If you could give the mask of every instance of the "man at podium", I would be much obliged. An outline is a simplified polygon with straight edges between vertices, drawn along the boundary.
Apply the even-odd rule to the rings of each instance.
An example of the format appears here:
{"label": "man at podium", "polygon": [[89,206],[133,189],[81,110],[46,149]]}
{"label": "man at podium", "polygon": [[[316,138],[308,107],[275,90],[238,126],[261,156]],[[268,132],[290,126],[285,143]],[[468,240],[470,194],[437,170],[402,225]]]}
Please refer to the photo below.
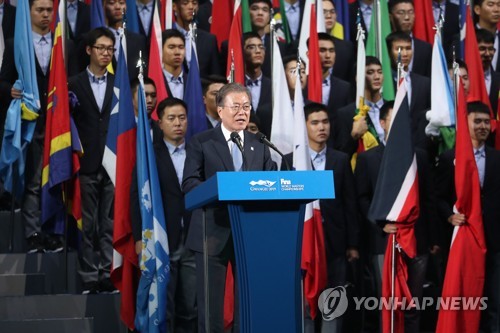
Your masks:
{"label": "man at podium", "polygon": [[[230,83],[220,89],[216,98],[217,110],[221,120],[221,125],[217,127],[193,136],[188,143],[182,187],[184,192],[187,193],[219,171],[272,171],[277,169],[276,164],[272,161],[268,147],[261,143],[256,135],[244,130],[248,124],[252,110],[250,93],[245,87],[237,83]],[[205,209],[206,239],[203,230],[203,209],[194,210],[186,243],[187,247],[194,251],[196,256],[197,296],[199,324],[199,332],[205,332],[205,274],[208,274],[210,332],[224,332],[223,316],[224,312],[224,296],[227,265],[231,262],[233,269],[233,273],[236,277],[234,249],[227,206],[219,204]],[[239,315],[238,298],[235,297],[234,319],[233,332],[239,332]],[[207,269],[205,273],[204,258],[204,247],[207,253]]]}

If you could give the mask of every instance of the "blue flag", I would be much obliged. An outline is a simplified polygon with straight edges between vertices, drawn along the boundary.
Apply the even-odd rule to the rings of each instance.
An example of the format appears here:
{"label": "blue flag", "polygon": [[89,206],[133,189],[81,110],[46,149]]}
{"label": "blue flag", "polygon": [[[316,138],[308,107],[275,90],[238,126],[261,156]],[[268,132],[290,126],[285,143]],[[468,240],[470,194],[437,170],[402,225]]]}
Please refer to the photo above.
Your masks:
{"label": "blue flag", "polygon": [[[0,175],[4,183],[5,189],[20,199],[24,190],[24,179],[25,161],[27,148],[32,139],[35,129],[36,121],[40,107],[40,102],[37,81],[35,55],[33,45],[29,1],[19,1],[17,5],[14,41],[14,55],[15,65],[18,75],[18,80],[14,83],[13,87],[23,92],[23,99],[13,99],[8,109],[5,123],[3,140],[0,156]],[[13,188],[15,182],[17,188]],[[17,181],[13,182],[14,177]]]}
{"label": "blue flag", "polygon": [[104,17],[103,4],[101,0],[93,0],[91,3],[91,29],[94,29],[100,27],[105,27],[106,25]]}
{"label": "blue flag", "polygon": [[124,20],[126,23],[126,29],[135,33],[139,33],[139,18],[138,16],[136,0],[126,0],[127,6],[126,17],[125,15]]}
{"label": "blue flag", "polygon": [[187,81],[185,89],[184,100],[186,102],[188,109],[188,123],[186,137],[186,142],[195,134],[208,129],[206,117],[201,84],[199,71],[195,45],[192,41],[192,53]]}
{"label": "blue flag", "polygon": [[137,170],[138,190],[140,194],[140,204],[142,223],[142,254],[140,260],[141,276],[137,293],[137,302],[135,326],[138,331],[151,333],[158,332],[166,332],[167,296],[167,288],[170,273],[169,258],[169,250],[164,213],[156,163],[147,113],[143,83],[142,78],[138,91],[138,122],[137,145]]}

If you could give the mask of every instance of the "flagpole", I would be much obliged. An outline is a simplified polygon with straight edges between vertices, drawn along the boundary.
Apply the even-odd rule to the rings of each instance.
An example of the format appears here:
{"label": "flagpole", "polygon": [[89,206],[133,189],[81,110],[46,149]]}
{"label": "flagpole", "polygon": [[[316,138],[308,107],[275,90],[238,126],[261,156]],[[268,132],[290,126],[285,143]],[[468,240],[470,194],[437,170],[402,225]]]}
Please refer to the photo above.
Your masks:
{"label": "flagpole", "polygon": [[[274,10],[270,9],[271,13],[270,30],[270,49],[271,69],[271,80],[272,78],[272,73],[274,73],[273,62],[273,56],[275,51],[274,48],[275,28],[275,21],[273,16],[273,11]],[[274,101],[273,93],[271,93],[271,106],[273,106],[273,99]]]}

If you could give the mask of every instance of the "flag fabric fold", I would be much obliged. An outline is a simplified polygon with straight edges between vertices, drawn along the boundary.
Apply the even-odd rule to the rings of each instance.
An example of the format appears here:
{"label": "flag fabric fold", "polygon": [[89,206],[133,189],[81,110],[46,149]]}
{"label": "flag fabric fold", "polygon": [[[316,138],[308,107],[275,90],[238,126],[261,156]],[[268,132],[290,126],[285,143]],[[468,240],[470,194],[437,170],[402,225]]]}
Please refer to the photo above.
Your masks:
{"label": "flag fabric fold", "polygon": [[[406,80],[402,80],[399,86],[391,119],[391,125],[388,133],[387,142],[382,159],[373,198],[368,215],[371,221],[377,223],[384,223],[388,221],[396,224],[398,228],[396,233],[389,236],[383,265],[382,288],[382,297],[387,300],[394,299],[400,300],[404,297],[408,300],[412,298],[407,283],[407,269],[402,252],[410,258],[414,258],[416,254],[416,242],[414,232],[414,225],[419,215],[419,203],[417,165],[411,137],[410,116],[408,98],[406,86]],[[404,315],[400,307],[396,303],[394,307],[394,332],[404,332]],[[382,313],[383,332],[391,332],[391,309],[383,308]],[[395,268],[394,285],[394,294],[392,294],[393,283],[392,276],[392,264]],[[397,246],[393,247],[393,239]]]}
{"label": "flag fabric fold", "polygon": [[23,92],[23,97],[19,99],[13,99],[7,111],[4,128],[4,132],[0,154],[0,175],[4,184],[5,190],[11,193],[20,201],[24,191],[24,175],[27,150],[33,136],[40,107],[40,100],[36,72],[36,64],[31,25],[30,10],[28,1],[20,1],[17,7],[16,14],[14,40],[14,59],[18,78],[12,87]]}
{"label": "flag fabric fold", "polygon": [[137,309],[135,323],[137,330],[141,332],[159,333],[167,331],[166,323],[167,309],[167,288],[169,281],[169,249],[161,190],[159,184],[158,173],[147,114],[143,83],[142,78],[138,91],[138,107],[137,168],[137,178],[140,197],[140,208],[142,223],[142,252],[140,260],[141,276],[137,293]]}
{"label": "flag fabric fold", "polygon": [[192,48],[192,54],[190,62],[190,69],[188,73],[187,83],[185,88],[184,101],[185,101],[189,111],[187,115],[188,121],[187,131],[185,139],[187,141],[195,134],[208,129],[204,104],[203,101],[203,97],[199,71],[198,64],[195,40],[191,36],[191,31],[188,38],[192,38],[191,44]]}
{"label": "flag fabric fold", "polygon": [[[457,116],[457,126],[455,156],[455,189],[457,198],[454,208],[454,212],[464,214],[467,222],[461,226],[455,226],[448,259],[442,293],[442,298],[453,297],[482,297],[485,274],[485,260],[486,248],[482,217],[480,182],[469,131],[465,98],[462,84],[459,84]],[[481,314],[479,309],[469,310],[446,309],[441,308],[439,312],[436,332],[462,332],[467,333],[478,332]]]}
{"label": "flag fabric fold", "polygon": [[104,16],[104,11],[102,3],[102,1],[97,0],[95,1],[91,1],[90,6],[90,17],[91,21],[90,23],[91,29],[94,29],[100,27],[104,27],[106,26],[106,22]]}
{"label": "flag fabric fold", "polygon": [[331,34],[335,37],[341,39],[350,40],[349,11],[349,6],[346,0],[334,0],[337,16],[337,21],[332,30]]}
{"label": "flag fabric fold", "polygon": [[233,16],[234,5],[232,0],[213,0],[212,13],[212,23],[210,28],[210,32],[216,36],[218,46],[220,51],[220,49],[222,42],[229,39],[229,31],[228,27],[230,27],[232,22]]}
{"label": "flag fabric fold", "polygon": [[310,10],[310,33],[308,46],[309,64],[308,89],[308,99],[318,103],[322,103],[322,81],[323,83],[321,62],[319,54],[319,43],[317,30],[316,15],[316,9],[313,3]]}
{"label": "flag fabric fold", "polygon": [[382,64],[383,73],[385,80],[384,80],[382,93],[385,100],[394,100],[395,95],[393,81],[389,78],[392,78],[391,59],[389,55],[389,51],[387,47],[386,38],[391,32],[387,1],[374,0],[374,9],[372,13],[371,26],[370,28],[366,45],[366,54],[368,55],[377,57]]}
{"label": "flag fabric fold", "polygon": [[[455,126],[455,107],[453,99],[453,88],[448,72],[446,60],[442,46],[440,34],[436,33],[436,37],[434,41],[432,54],[431,99],[431,110],[427,112],[426,117],[429,122],[425,129],[426,135],[431,136],[440,136],[442,132],[440,128]],[[441,152],[450,149],[454,146],[454,142],[448,140],[444,140],[445,146],[440,148]]]}
{"label": "flag fabric fold", "polygon": [[242,26],[242,11],[241,0],[236,0],[234,7],[234,13],[230,29],[228,45],[228,50],[227,67],[226,71],[227,77],[231,77],[231,67],[234,66],[234,80],[231,82],[236,82],[244,85],[245,81],[244,76],[245,78],[242,44],[242,37],[243,33]]}
{"label": "flag fabric fold", "polygon": [[[304,290],[305,300],[309,306],[311,317],[315,319],[318,309],[318,299],[321,292],[325,289],[327,282],[326,257],[323,228],[319,200],[306,204],[304,222],[301,263],[301,268],[305,271],[304,284]],[[304,113],[304,105],[300,81],[300,74],[298,74],[295,87],[294,106],[294,124],[293,131],[294,135],[293,142],[294,149],[293,158],[293,167],[297,170],[312,170],[312,165],[309,150],[308,137]]]}
{"label": "flag fabric fold", "polygon": [[[63,53],[62,34],[62,25],[59,15],[57,18],[50,67],[49,86],[43,161],[41,189],[41,220],[43,224],[52,218],[55,233],[62,234],[64,231],[64,223],[67,212],[72,214],[79,225],[81,225],[81,213],[78,171],[79,171],[79,155],[82,151],[76,127],[72,125],[69,108],[69,101],[67,85],[67,78]],[[64,7],[66,2],[61,0],[60,7]]]}
{"label": "flag fabric fold", "polygon": [[116,74],[112,108],[109,122],[108,133],[103,160],[103,165],[115,187],[113,242],[113,257],[111,273],[111,279],[121,294],[121,307],[120,311],[123,322],[130,328],[134,328],[135,308],[135,295],[138,272],[137,256],[135,252],[135,243],[133,239],[130,216],[130,188],[132,180],[132,174],[136,159],[136,126],[126,62],[123,50],[123,36],[122,34]]}
{"label": "flag fabric fold", "polygon": [[414,1],[414,12],[419,14],[415,18],[415,23],[413,29],[413,33],[414,37],[425,41],[431,44],[434,42],[435,32],[434,27],[435,25],[433,13],[432,4],[430,1]]}
{"label": "flag fabric fold", "polygon": [[139,16],[138,16],[136,0],[126,0],[126,17],[125,15],[124,20],[126,23],[126,29],[135,33],[139,33]]}
{"label": "flag fabric fold", "polygon": [[[274,142],[278,149],[285,155],[293,151],[293,132],[289,130],[293,128],[293,110],[282,60],[281,54],[279,49],[277,40],[275,39],[271,42],[273,43],[272,76],[272,93],[274,97],[272,100],[273,106],[273,112],[271,131],[271,141]],[[281,164],[281,156],[273,150],[271,150],[272,159],[280,166]]]}
{"label": "flag fabric fold", "polygon": [[[168,97],[163,71],[162,62],[162,31],[160,21],[158,2],[155,2],[153,15],[152,19],[150,44],[149,59],[148,65],[149,65],[148,75],[155,83],[157,95],[157,100],[160,101]],[[151,116],[153,120],[158,120],[156,107]]]}

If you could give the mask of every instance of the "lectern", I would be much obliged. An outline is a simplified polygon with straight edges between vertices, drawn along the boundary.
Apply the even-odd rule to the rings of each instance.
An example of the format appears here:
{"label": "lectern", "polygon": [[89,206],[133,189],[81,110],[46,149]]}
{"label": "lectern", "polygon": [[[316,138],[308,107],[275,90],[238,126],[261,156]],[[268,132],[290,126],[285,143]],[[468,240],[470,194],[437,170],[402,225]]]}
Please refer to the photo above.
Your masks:
{"label": "lectern", "polygon": [[335,197],[332,171],[281,171],[249,172],[219,172],[186,195],[186,208],[191,210],[215,203],[228,204],[236,258],[237,280],[239,287],[240,313],[240,326],[241,332],[261,333],[266,332],[300,332],[302,327],[301,294],[301,272],[300,268],[301,256],[302,235],[306,203],[318,199],[331,199]]}

